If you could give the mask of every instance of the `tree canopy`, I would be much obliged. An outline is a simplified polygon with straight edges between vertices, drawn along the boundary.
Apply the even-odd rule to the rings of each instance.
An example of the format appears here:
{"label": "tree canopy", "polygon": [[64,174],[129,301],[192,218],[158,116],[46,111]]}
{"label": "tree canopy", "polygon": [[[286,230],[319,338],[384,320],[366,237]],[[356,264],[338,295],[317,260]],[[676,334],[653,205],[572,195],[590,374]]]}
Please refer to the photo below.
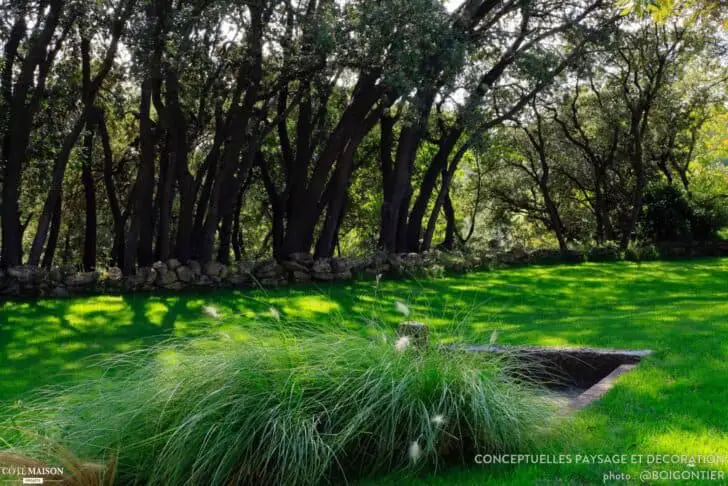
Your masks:
{"label": "tree canopy", "polygon": [[[119,265],[127,275],[158,260],[220,261],[308,253],[324,258],[335,253],[410,252],[484,243],[495,238],[531,244],[616,244],[625,249],[634,242],[716,238],[727,223],[725,35],[714,4],[673,6],[659,20],[625,10],[623,3],[598,0],[464,0],[454,5],[436,0],[97,0],[0,0],[1,22],[0,135],[2,139],[1,266],[72,264],[91,270],[100,265]],[[677,217],[684,227],[669,230]]]}

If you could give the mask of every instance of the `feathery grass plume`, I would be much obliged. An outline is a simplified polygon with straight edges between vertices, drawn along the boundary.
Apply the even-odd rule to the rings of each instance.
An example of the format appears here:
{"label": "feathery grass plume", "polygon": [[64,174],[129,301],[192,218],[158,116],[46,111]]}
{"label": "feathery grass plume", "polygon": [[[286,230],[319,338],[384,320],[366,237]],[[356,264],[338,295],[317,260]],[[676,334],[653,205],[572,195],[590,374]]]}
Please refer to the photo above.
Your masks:
{"label": "feathery grass plume", "polygon": [[410,459],[413,463],[417,463],[422,456],[422,449],[417,441],[413,441],[410,445],[408,449],[408,455]]}
{"label": "feathery grass plume", "polygon": [[446,421],[445,417],[441,414],[436,414],[438,415],[433,416],[431,420],[432,423],[437,426],[443,426],[446,422]]}
{"label": "feathery grass plume", "polygon": [[[190,485],[203,484],[308,485],[326,482],[338,484],[358,477],[412,467],[426,467],[453,461],[467,464],[475,453],[528,450],[554,416],[551,406],[530,385],[508,376],[508,364],[502,356],[445,349],[432,344],[416,353],[403,353],[381,339],[343,333],[268,332],[261,329],[256,338],[240,340],[213,338],[170,341],[139,351],[117,355],[102,363],[107,372],[100,378],[46,391],[13,412],[13,425],[42,433],[85,461],[98,462],[117,456],[116,469],[119,484]],[[49,452],[42,441],[25,445],[18,453],[40,458]]]}
{"label": "feathery grass plume", "polygon": [[276,308],[272,306],[269,308],[269,312],[270,314],[275,320],[280,321],[281,319],[281,315],[280,311]]}
{"label": "feathery grass plume", "polygon": [[410,337],[408,336],[400,336],[395,342],[394,346],[396,350],[401,352],[405,350],[410,346],[411,342]]}
{"label": "feathery grass plume", "polygon": [[221,313],[217,307],[210,305],[206,305],[201,308],[201,310],[202,314],[208,317],[215,319],[220,319],[221,317]]}
{"label": "feathery grass plume", "polygon": [[396,301],[395,306],[396,310],[407,318],[410,314],[410,310],[408,306],[404,303],[400,301]]}

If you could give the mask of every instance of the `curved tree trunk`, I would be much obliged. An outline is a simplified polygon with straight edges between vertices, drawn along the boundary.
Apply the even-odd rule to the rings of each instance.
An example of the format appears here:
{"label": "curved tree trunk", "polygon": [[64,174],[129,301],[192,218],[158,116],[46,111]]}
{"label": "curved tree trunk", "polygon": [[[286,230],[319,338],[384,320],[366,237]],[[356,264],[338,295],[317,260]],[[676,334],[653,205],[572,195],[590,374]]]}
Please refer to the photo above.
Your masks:
{"label": "curved tree trunk", "polygon": [[83,256],[82,258],[84,270],[91,271],[95,269],[96,265],[96,239],[97,235],[96,194],[92,168],[93,164],[93,156],[94,124],[89,121],[86,125],[86,132],[84,136],[83,148],[82,175],[82,183],[84,188],[85,202],[85,226],[83,250]]}
{"label": "curved tree trunk", "polygon": [[58,205],[54,213],[51,221],[50,232],[45,250],[43,255],[43,259],[41,265],[45,268],[52,268],[53,263],[60,231],[62,211],[61,205]]}
{"label": "curved tree trunk", "polygon": [[114,241],[112,252],[112,261],[119,266],[123,266],[125,227],[125,218],[120,207],[118,197],[113,179],[113,158],[108,131],[106,126],[105,117],[102,111],[99,120],[98,129],[103,148],[104,158],[103,179],[113,223]]}

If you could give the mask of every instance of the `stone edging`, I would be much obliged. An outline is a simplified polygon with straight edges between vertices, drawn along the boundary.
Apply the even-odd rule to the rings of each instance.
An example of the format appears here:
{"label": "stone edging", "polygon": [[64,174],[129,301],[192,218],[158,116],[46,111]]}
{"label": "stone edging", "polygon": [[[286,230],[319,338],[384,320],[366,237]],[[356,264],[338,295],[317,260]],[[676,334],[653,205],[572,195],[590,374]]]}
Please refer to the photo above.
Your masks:
{"label": "stone edging", "polygon": [[[175,259],[155,263],[151,266],[138,268],[135,275],[124,276],[118,267],[92,272],[81,272],[72,266],[55,267],[48,269],[24,265],[0,271],[0,298],[58,298],[72,296],[164,291],[179,291],[221,288],[267,288],[314,281],[319,282],[346,281],[367,276],[378,279],[389,277],[437,277],[449,272],[457,273],[494,267],[533,264],[578,263],[586,261],[616,261],[622,257],[612,246],[585,251],[575,250],[542,249],[527,251],[521,248],[475,252],[445,252],[434,250],[422,253],[396,254],[381,253],[359,258],[329,258],[315,259],[310,254],[302,253],[294,254],[283,260],[244,261],[231,264],[212,262],[204,264],[194,261],[183,263]],[[717,256],[728,256],[728,242],[717,242],[713,244],[699,246],[688,244],[664,252],[664,257]]]}

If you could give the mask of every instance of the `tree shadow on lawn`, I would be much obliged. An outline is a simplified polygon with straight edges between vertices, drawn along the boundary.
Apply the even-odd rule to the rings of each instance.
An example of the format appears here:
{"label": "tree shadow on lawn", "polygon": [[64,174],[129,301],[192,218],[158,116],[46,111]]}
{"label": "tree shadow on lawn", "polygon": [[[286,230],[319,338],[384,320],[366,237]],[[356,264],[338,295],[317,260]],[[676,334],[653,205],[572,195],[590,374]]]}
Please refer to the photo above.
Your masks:
{"label": "tree shadow on lawn", "polygon": [[[129,351],[174,337],[192,337],[219,332],[245,336],[247,330],[255,332],[254,320],[271,323],[275,320],[270,310],[273,306],[289,318],[289,323],[310,329],[323,329],[331,327],[322,316],[336,311],[337,305],[319,289],[294,288],[274,291],[223,291],[174,295],[136,294],[132,295],[8,302],[0,304],[0,403],[16,399],[34,388],[98,374],[99,370],[94,365],[94,356]],[[221,318],[217,319],[204,314],[201,308],[211,304],[220,310]]]}

